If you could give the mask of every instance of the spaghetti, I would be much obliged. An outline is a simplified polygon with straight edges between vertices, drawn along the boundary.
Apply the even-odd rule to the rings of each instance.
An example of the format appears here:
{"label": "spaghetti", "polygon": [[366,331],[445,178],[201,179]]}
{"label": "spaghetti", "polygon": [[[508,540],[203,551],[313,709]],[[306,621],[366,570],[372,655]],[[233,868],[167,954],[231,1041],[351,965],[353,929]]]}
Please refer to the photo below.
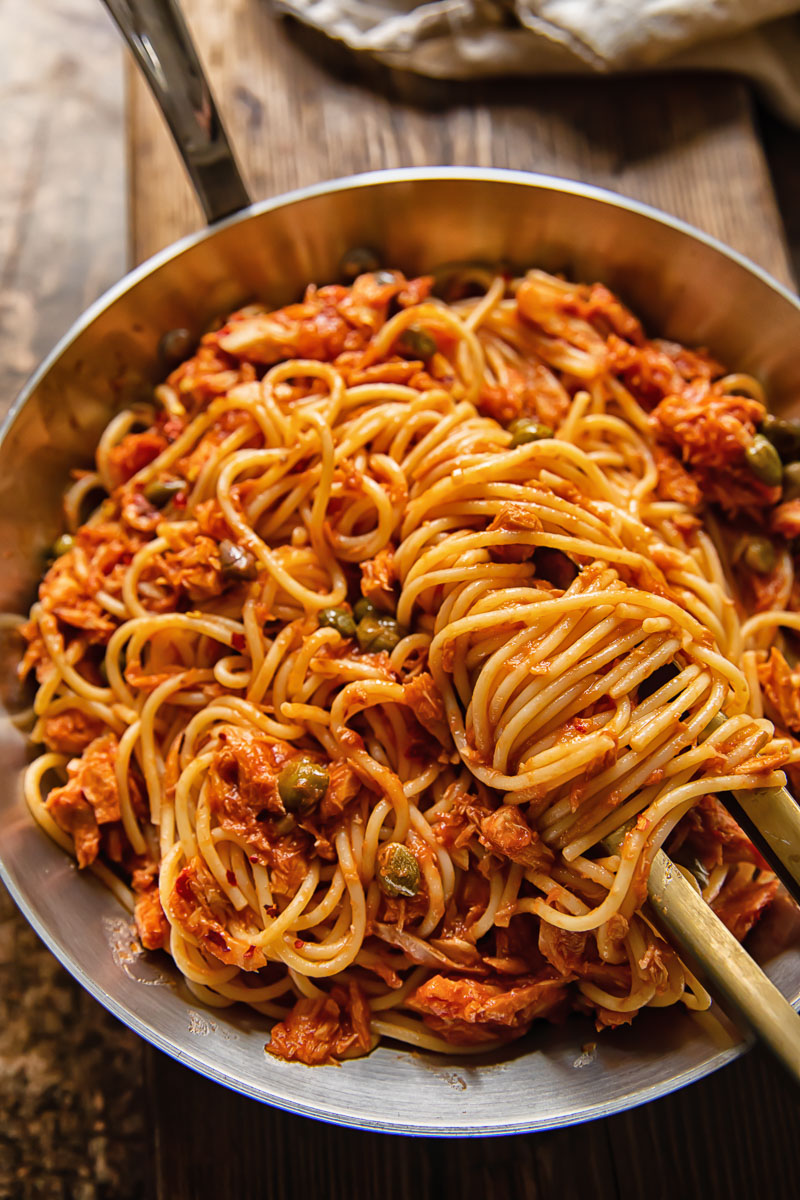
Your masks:
{"label": "spaghetti", "polygon": [[[28,770],[25,793],[36,820],[133,908],[144,947],[168,949],[194,995],[214,1007],[244,1001],[275,1021],[268,1050],[312,1064],[367,1053],[383,1036],[433,1050],[479,1051],[523,1034],[538,1016],[557,1021],[573,1008],[592,1014],[600,1027],[628,1022],[642,1006],[706,1006],[707,996],[641,911],[650,860],[664,843],[739,936],[746,934],[778,884],[716,799],[728,790],[779,784],[800,756],[790,732],[800,729],[800,681],[785,658],[799,626],[790,539],[800,532],[800,500],[787,499],[772,428],[756,380],[727,373],[705,353],[646,338],[638,321],[607,291],[532,272],[521,279],[454,271],[445,298],[432,295],[434,280],[378,270],[347,286],[310,287],[301,303],[273,312],[251,306],[230,316],[155,390],[154,403],[116,414],[100,440],[94,471],[78,473],[65,498],[67,525],[27,623],[23,672],[37,675],[34,740],[47,748]],[[604,835],[631,822],[619,856],[602,849]]]}

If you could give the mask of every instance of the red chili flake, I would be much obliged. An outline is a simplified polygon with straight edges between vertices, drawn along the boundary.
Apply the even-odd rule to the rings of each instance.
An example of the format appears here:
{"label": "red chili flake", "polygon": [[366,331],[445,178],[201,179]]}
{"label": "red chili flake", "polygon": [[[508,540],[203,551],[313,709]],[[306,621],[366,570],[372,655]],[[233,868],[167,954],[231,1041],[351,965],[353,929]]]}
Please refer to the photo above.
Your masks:
{"label": "red chili flake", "polygon": [[245,951],[244,956],[245,959],[252,957],[255,951],[255,946],[250,944]]}
{"label": "red chili flake", "polygon": [[228,946],[227,942],[223,936],[217,931],[213,929],[209,929],[206,934],[207,939],[214,944],[223,949],[227,950]]}
{"label": "red chili flake", "polygon": [[234,633],[231,639],[232,648],[238,651],[243,652],[246,648],[246,638],[244,634]]}
{"label": "red chili flake", "polygon": [[236,877],[234,871],[229,868],[226,872],[226,877],[228,882],[232,885],[236,885]]}
{"label": "red chili flake", "polygon": [[188,876],[185,872],[181,872],[178,876],[175,882],[175,890],[181,898],[187,901],[192,901],[194,896]]}
{"label": "red chili flake", "polygon": [[294,944],[296,949],[301,951],[304,947],[305,943],[300,939],[296,939]]}
{"label": "red chili flake", "polygon": [[278,906],[273,904],[265,909],[265,913],[272,918],[276,917],[278,914]]}
{"label": "red chili flake", "polygon": [[259,859],[257,855],[253,854],[254,855],[251,855],[249,859],[251,863],[258,863]]}
{"label": "red chili flake", "polygon": [[180,492],[173,498],[172,502],[175,508],[180,510],[186,508],[188,501],[187,492]]}

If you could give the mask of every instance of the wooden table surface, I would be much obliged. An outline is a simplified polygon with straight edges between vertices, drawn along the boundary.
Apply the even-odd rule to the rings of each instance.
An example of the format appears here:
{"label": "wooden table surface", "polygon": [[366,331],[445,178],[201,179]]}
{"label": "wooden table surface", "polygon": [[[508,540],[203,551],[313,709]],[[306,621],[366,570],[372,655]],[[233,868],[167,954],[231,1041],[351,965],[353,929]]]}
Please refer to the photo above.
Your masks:
{"label": "wooden table surface", "polygon": [[[10,1104],[17,1122],[0,1134],[0,1196],[136,1197],[153,1194],[161,1200],[327,1197],[351,1200],[472,1200],[672,1197],[797,1197],[800,1189],[800,1104],[797,1093],[759,1050],[703,1083],[635,1111],[584,1126],[535,1135],[461,1141],[391,1137],[334,1129],[263,1107],[226,1092],[138,1042],[77,990],[8,907],[0,909],[0,994],[15,1034],[0,1040],[0,1105]],[[183,0],[254,198],[362,169],[441,163],[491,165],[538,170],[600,184],[655,204],[717,235],[790,284],[793,277],[773,181],[780,178],[789,215],[797,216],[797,134],[770,125],[769,145],[782,158],[771,176],[747,86],[729,77],[524,82],[448,88],[374,70],[277,21],[264,0]],[[24,97],[0,144],[12,172],[0,184],[0,375],[4,399],[66,324],[122,267],[123,180],[118,78],[122,55],[96,0],[0,0],[0,45],[9,70],[0,73],[0,86]],[[126,132],[129,261],[139,261],[202,221],[153,102],[129,68]],[[26,1007],[20,978],[33,978],[39,1002],[53,1015],[45,1031]]]}

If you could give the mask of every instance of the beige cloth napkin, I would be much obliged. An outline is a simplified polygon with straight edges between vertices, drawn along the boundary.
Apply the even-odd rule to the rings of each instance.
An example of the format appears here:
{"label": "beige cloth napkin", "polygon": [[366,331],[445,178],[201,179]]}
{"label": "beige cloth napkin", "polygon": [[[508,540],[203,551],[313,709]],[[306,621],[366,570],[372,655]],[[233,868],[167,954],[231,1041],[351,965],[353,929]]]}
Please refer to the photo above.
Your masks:
{"label": "beige cloth napkin", "polygon": [[649,70],[720,70],[741,73],[751,78],[779,113],[800,125],[800,0],[438,0],[414,5],[413,0],[275,0],[276,7],[360,51],[367,51],[387,65],[439,78],[465,79],[478,76],[539,74],[604,73]]}

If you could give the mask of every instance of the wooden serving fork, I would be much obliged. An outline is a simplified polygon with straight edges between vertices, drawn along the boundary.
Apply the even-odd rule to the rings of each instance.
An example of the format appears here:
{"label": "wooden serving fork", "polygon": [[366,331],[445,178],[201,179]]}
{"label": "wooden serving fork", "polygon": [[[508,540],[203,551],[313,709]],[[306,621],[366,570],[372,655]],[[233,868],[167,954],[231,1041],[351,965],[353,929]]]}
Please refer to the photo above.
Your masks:
{"label": "wooden serving fork", "polygon": [[[751,1031],[770,1049],[796,1081],[800,1082],[800,1016],[673,862],[661,849],[654,858],[648,881],[649,914],[660,931],[675,946],[686,963],[740,1028]],[[800,903],[800,808],[785,787],[774,787],[733,793],[732,815],[739,820],[794,899]],[[604,838],[604,844],[611,853],[619,853],[627,830],[618,830]]]}

